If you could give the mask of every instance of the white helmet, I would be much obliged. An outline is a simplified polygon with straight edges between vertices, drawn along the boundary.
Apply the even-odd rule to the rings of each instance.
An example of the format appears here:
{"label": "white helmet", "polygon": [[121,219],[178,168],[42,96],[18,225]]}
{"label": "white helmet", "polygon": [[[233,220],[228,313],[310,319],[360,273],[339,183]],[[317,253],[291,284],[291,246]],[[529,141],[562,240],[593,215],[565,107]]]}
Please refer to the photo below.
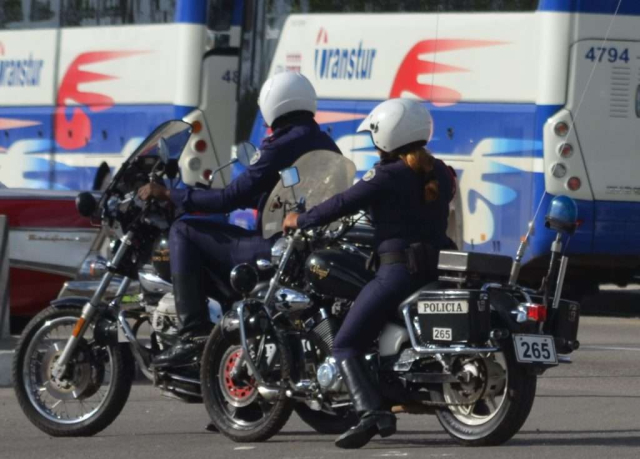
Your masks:
{"label": "white helmet", "polygon": [[377,148],[385,152],[389,152],[408,144],[420,141],[428,142],[432,134],[433,122],[429,111],[418,102],[413,100],[397,98],[385,101],[376,106],[358,127],[357,132],[369,131]]}
{"label": "white helmet", "polygon": [[290,112],[302,110],[316,113],[316,93],[311,83],[306,77],[299,73],[295,72],[284,72],[275,75],[268,79],[263,85],[260,92],[258,103],[264,119],[268,126],[271,126],[274,121],[279,117]]}

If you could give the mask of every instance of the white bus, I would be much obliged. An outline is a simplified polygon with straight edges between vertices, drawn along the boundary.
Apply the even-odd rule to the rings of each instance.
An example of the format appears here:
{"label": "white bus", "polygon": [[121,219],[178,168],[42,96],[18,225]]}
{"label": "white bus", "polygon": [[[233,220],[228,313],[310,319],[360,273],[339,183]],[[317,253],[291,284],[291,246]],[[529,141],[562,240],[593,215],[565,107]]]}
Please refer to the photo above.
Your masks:
{"label": "white bus", "polygon": [[[640,260],[640,6],[638,0],[343,0],[337,1],[267,0],[254,26],[253,45],[245,43],[241,60],[241,108],[268,75],[285,70],[298,70],[311,79],[320,97],[317,119],[364,174],[377,159],[369,136],[355,133],[357,125],[378,102],[395,96],[421,99],[434,116],[435,130],[428,148],[458,171],[460,192],[454,215],[457,240],[464,250],[513,255],[539,204],[543,200],[523,275],[535,275],[545,266],[552,233],[544,230],[544,211],[553,195],[566,194],[577,201],[581,225],[568,247],[575,265],[568,270],[588,289],[608,280],[623,284],[636,275]],[[259,114],[250,135],[255,144],[266,134]]]}
{"label": "white bus", "polygon": [[[1,0],[0,5],[0,182],[10,187],[81,190],[102,188],[108,181],[109,175],[154,128],[168,119],[187,117],[190,121],[199,121],[198,137],[190,148],[199,152],[203,161],[191,163],[204,180],[214,167],[228,158],[235,131],[236,94],[242,3],[231,0]],[[214,148],[223,158],[214,156]]]}

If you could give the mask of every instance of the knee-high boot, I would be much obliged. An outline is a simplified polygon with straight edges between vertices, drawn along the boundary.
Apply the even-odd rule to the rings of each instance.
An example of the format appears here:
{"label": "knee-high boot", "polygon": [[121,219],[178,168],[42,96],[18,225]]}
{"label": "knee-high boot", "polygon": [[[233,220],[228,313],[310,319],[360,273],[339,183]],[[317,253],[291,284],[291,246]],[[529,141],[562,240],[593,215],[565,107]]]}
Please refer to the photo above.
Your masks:
{"label": "knee-high boot", "polygon": [[371,381],[370,376],[361,358],[357,357],[353,357],[340,361],[341,374],[348,388],[355,409],[360,418],[359,424],[349,430],[338,438],[335,443],[337,447],[348,449],[359,448],[367,444],[374,435],[379,434],[383,437],[387,437],[396,432],[396,418],[390,411],[383,411],[383,402],[375,386]]}
{"label": "knee-high boot", "polygon": [[176,310],[181,326],[179,333],[180,337],[179,341],[173,346],[159,354],[153,359],[153,366],[157,368],[182,365],[191,363],[198,355],[212,326],[209,319],[201,287],[199,275],[187,275],[173,274],[173,282]]}

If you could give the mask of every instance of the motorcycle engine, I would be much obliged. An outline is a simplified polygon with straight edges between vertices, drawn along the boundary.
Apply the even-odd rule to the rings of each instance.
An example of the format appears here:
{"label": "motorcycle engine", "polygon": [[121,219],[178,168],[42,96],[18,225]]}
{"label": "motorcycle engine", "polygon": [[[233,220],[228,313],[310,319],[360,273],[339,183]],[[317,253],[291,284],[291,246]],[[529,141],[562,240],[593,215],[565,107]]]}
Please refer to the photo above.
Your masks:
{"label": "motorcycle engine", "polygon": [[157,333],[165,335],[176,335],[178,332],[179,324],[175,304],[175,299],[173,293],[166,293],[160,300],[152,315],[152,328]]}
{"label": "motorcycle engine", "polygon": [[[166,335],[175,335],[178,333],[179,325],[177,313],[175,305],[175,299],[173,293],[167,293],[161,298],[153,312],[152,319],[152,328],[156,333]],[[209,316],[212,323],[216,324],[222,319],[223,313],[221,305],[216,301],[212,299],[207,299]]]}
{"label": "motorcycle engine", "polygon": [[340,374],[338,365],[336,361],[333,357],[328,357],[323,364],[318,367],[316,374],[317,381],[323,392],[330,392],[337,393],[346,392],[341,375]]}

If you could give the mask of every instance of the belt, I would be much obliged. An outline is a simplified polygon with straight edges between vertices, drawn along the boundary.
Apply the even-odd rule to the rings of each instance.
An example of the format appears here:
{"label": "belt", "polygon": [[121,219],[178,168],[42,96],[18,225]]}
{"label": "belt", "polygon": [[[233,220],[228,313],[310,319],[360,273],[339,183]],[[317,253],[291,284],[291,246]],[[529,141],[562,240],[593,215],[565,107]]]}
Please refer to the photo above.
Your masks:
{"label": "belt", "polygon": [[399,252],[387,252],[379,255],[380,265],[384,265],[399,264],[401,263],[406,264],[408,261],[408,257],[406,251],[401,251]]}

